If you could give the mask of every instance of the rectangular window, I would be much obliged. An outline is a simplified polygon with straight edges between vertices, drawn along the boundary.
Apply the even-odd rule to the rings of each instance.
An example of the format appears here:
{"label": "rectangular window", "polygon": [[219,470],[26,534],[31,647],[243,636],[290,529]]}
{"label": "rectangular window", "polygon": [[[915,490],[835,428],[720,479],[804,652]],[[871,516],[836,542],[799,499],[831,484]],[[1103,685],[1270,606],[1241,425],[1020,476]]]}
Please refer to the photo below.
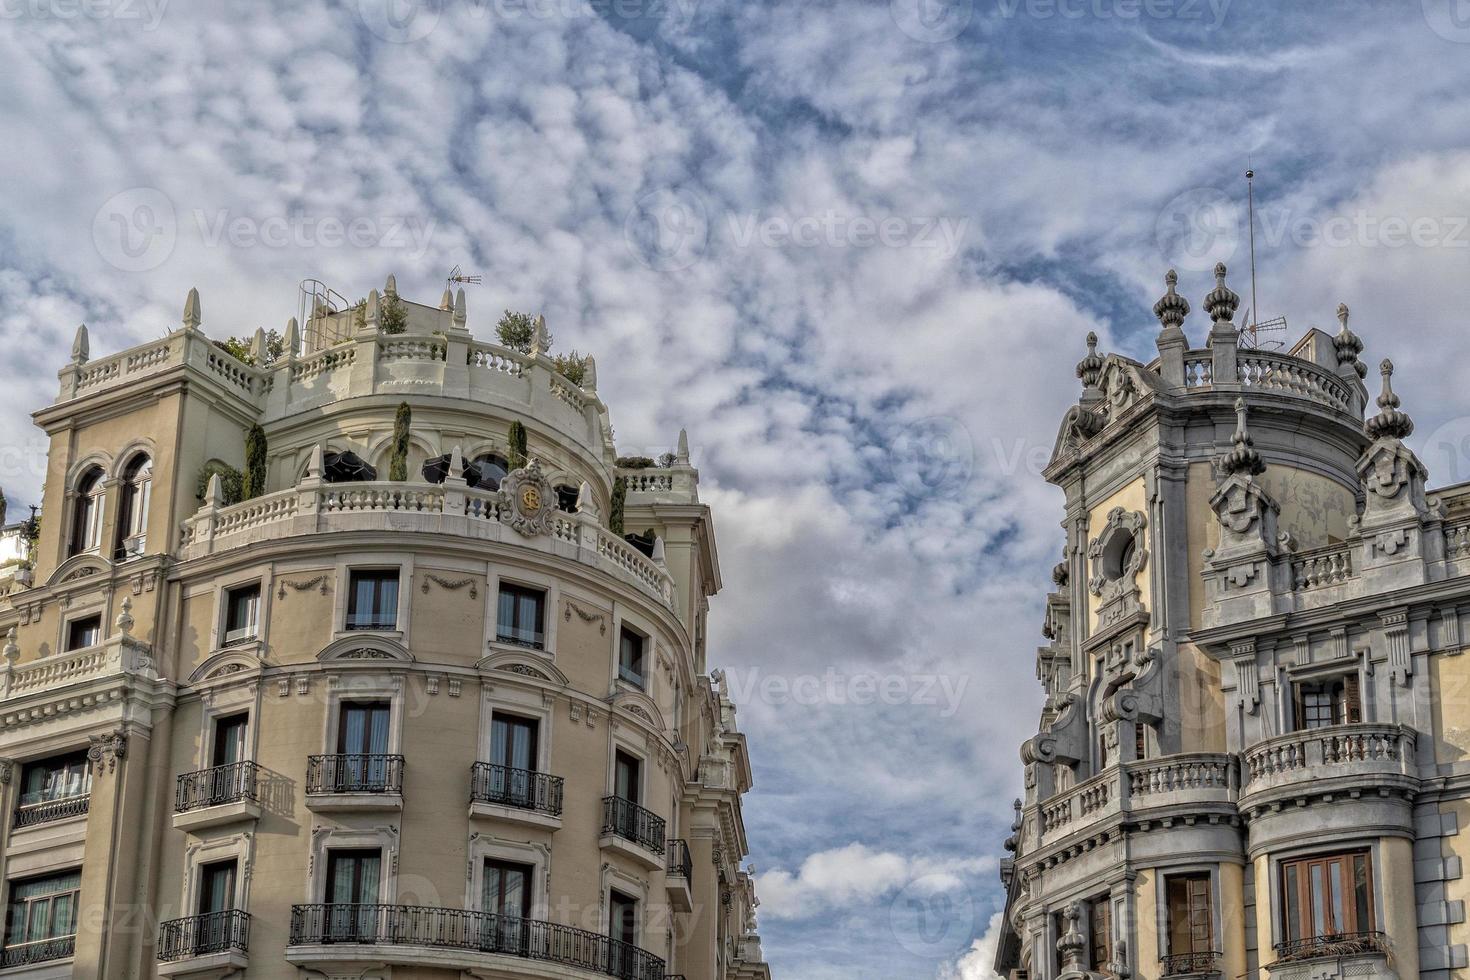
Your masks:
{"label": "rectangular window", "polygon": [[351,572],[346,629],[351,630],[396,630],[400,576],[398,570],[365,570]]}
{"label": "rectangular window", "polygon": [[538,649],[544,649],[544,618],[545,596],[544,591],[503,583],[500,587],[497,622],[497,640]]}
{"label": "rectangular window", "polygon": [[77,903],[81,874],[80,868],[56,874],[16,881],[11,884],[5,933],[6,962],[10,962],[13,953],[19,963],[34,962],[70,955],[70,949],[65,949],[55,941],[75,936]]}
{"label": "rectangular window", "polygon": [[1293,688],[1296,725],[1297,730],[1320,728],[1344,724],[1357,724],[1362,720],[1359,678],[1356,673],[1316,681],[1296,683]]}
{"label": "rectangular window", "polygon": [[644,649],[646,641],[642,635],[625,626],[620,631],[618,672],[620,678],[640,687],[644,687]]}
{"label": "rectangular window", "polygon": [[198,907],[198,914],[205,915],[229,911],[235,908],[236,880],[237,862],[233,859],[203,865],[200,869],[200,887]]}
{"label": "rectangular window", "polygon": [[242,713],[217,719],[214,724],[214,734],[211,757],[211,768],[231,765],[245,760],[246,738],[248,731],[248,714]]}
{"label": "rectangular window", "polygon": [[1173,956],[1208,953],[1214,951],[1210,883],[1209,873],[1170,876],[1166,882],[1168,945],[1168,953]]}
{"label": "rectangular window", "polygon": [[392,774],[393,760],[388,756],[391,709],[387,702],[349,702],[341,704],[338,729],[338,758],[332,776],[336,792],[381,792],[388,788]]}
{"label": "rectangular window", "polygon": [[379,891],[381,868],[381,852],[376,850],[331,850],[328,855],[325,900],[327,911],[325,937],[328,942],[373,941],[377,935]]}
{"label": "rectangular window", "polygon": [[637,900],[616,891],[611,891],[609,898],[609,935],[613,940],[632,946],[637,946]]}
{"label": "rectangular window", "polygon": [[537,766],[537,747],[538,723],[534,720],[495,712],[492,717],[492,729],[491,764],[517,770],[535,770]]}
{"label": "rectangular window", "polygon": [[620,751],[615,754],[615,779],[614,794],[619,798],[635,804],[640,803],[640,786],[641,764],[639,760]]}
{"label": "rectangular window", "polygon": [[22,774],[20,803],[22,807],[88,795],[90,790],[91,769],[84,751],[51,758],[25,764]]}
{"label": "rectangular window", "polygon": [[480,949],[486,952],[507,952],[517,955],[528,955],[530,934],[526,920],[530,918],[532,867],[524,865],[493,860],[485,860],[481,910],[489,915],[481,922]]}
{"label": "rectangular window", "polygon": [[1288,943],[1371,932],[1375,931],[1370,856],[1365,852],[1352,852],[1283,862],[1281,868],[1282,903],[1285,937]]}
{"label": "rectangular window", "polygon": [[79,650],[94,646],[101,642],[102,636],[102,616],[98,614],[77,619],[69,623],[67,627],[66,651]]}
{"label": "rectangular window", "polygon": [[229,590],[226,596],[225,646],[248,642],[257,638],[259,633],[259,613],[261,594],[261,588],[258,583]]}
{"label": "rectangular window", "polygon": [[1093,971],[1112,976],[1108,968],[1112,961],[1111,905],[1109,899],[1105,897],[1092,901],[1089,910],[1089,944]]}

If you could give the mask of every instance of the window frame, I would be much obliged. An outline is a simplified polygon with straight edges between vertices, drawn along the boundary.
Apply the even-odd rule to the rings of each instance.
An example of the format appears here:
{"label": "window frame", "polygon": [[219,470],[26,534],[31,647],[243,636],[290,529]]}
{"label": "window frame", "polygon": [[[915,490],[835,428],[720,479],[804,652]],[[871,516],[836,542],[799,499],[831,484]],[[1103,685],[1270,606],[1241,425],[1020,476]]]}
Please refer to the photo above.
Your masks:
{"label": "window frame", "polygon": [[[92,779],[92,767],[85,748],[72,751],[47,755],[24,761],[20,765],[15,808],[89,796]],[[73,766],[77,768],[81,777],[81,791],[59,795],[44,795],[28,803],[26,798],[31,793],[26,788],[31,780],[31,774],[39,770],[58,773],[65,772]]]}
{"label": "window frame", "polygon": [[[619,623],[616,671],[618,680],[631,684],[642,692],[648,689],[648,653],[652,638],[629,625],[625,620]],[[636,668],[625,663],[624,652],[629,639],[636,641]]]}
{"label": "window frame", "polygon": [[[1326,937],[1376,932],[1379,909],[1375,892],[1374,851],[1372,847],[1352,847],[1341,850],[1305,854],[1278,860],[1275,876],[1281,941],[1289,943]],[[1357,894],[1350,900],[1346,891],[1343,896],[1344,924],[1353,928],[1333,928],[1331,901],[1325,900],[1323,906],[1324,931],[1320,936],[1316,934],[1311,895],[1312,881],[1311,868],[1323,868],[1322,883],[1324,897],[1330,896],[1330,866],[1332,862],[1344,862],[1344,885],[1354,892],[1352,860],[1360,857],[1364,863],[1365,878],[1362,897],[1366,900],[1367,926],[1358,921]],[[1293,920],[1288,885],[1289,871],[1297,871],[1296,906],[1297,918]],[[1301,926],[1309,926],[1308,930],[1293,929]]]}
{"label": "window frame", "polygon": [[108,483],[106,470],[99,464],[95,462],[83,468],[72,484],[71,516],[68,525],[68,537],[67,558],[100,553],[102,544]]}
{"label": "window frame", "polygon": [[[115,557],[119,562],[141,554],[146,547],[151,499],[154,458],[145,450],[139,450],[131,455],[121,471],[119,505],[117,517]],[[127,541],[134,538],[142,538],[137,549],[128,549]]]}
{"label": "window frame", "polygon": [[[543,651],[548,649],[549,632],[547,611],[550,603],[550,591],[544,587],[501,578],[497,583],[495,614],[494,618],[495,642],[523,649]],[[508,595],[514,600],[511,607],[514,619],[519,620],[520,600],[534,598],[539,602],[538,610],[539,616],[538,629],[533,631],[533,636],[539,636],[539,640],[524,640],[504,632],[500,614],[503,600]],[[508,629],[520,629],[514,623]]]}
{"label": "window frame", "polygon": [[[82,869],[78,866],[21,876],[5,881],[5,916],[0,936],[0,949],[10,949],[15,947],[76,937],[78,933],[79,903]],[[47,892],[41,897],[17,901],[17,890],[26,886],[65,878],[76,875],[77,884],[73,888]],[[71,896],[70,932],[55,932],[55,901],[64,896]],[[43,901],[48,904],[46,935],[33,938],[29,937],[33,906]]]}
{"label": "window frame", "polygon": [[[349,633],[375,632],[386,633],[400,632],[402,623],[402,604],[407,591],[404,586],[404,569],[400,566],[365,565],[349,567],[347,574],[347,585],[342,630]],[[378,583],[374,591],[374,610],[380,615],[388,611],[385,607],[391,606],[392,621],[388,623],[376,618],[371,623],[353,623],[357,602],[359,579],[374,578]],[[391,604],[383,602],[382,587],[390,580],[393,584],[393,599]]]}
{"label": "window frame", "polygon": [[[1212,870],[1195,870],[1166,872],[1162,891],[1164,954],[1170,956],[1211,953],[1216,952],[1215,941],[1218,931],[1215,919],[1216,906],[1215,897],[1215,876]],[[1184,913],[1192,921],[1196,910],[1192,907],[1193,897],[1188,892],[1189,886],[1203,882],[1205,924],[1207,929],[1203,948],[1176,949],[1175,938],[1175,907],[1173,889],[1177,882],[1186,888]],[[1189,946],[1198,948],[1199,944],[1195,931],[1196,924],[1190,920],[1186,926],[1189,933]]]}
{"label": "window frame", "polygon": [[[91,611],[68,619],[63,628],[63,653],[70,653],[88,649],[105,643],[105,619],[101,611]],[[92,642],[79,644],[75,642],[76,634],[79,629],[95,621],[96,639]]]}
{"label": "window frame", "polygon": [[[218,645],[221,649],[241,646],[261,639],[265,593],[264,582],[260,580],[252,580],[222,587],[220,641]],[[252,622],[248,627],[233,627],[236,595],[254,590],[254,604]],[[250,634],[232,637],[232,633],[240,632],[249,628]]]}

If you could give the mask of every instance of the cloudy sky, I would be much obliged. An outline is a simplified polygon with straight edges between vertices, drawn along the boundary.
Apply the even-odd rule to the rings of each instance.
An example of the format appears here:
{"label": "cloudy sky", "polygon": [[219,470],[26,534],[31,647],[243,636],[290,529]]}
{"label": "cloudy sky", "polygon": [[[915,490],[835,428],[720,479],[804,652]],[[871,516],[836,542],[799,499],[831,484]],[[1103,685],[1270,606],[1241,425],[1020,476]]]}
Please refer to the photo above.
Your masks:
{"label": "cloudy sky", "polygon": [[[176,326],[187,288],[201,288],[206,332],[219,336],[284,325],[306,276],[358,297],[394,272],[404,294],[433,303],[453,265],[485,276],[469,293],[471,328],[487,336],[500,309],[544,310],[559,345],[595,353],[623,452],[663,452],[685,424],[718,527],[726,584],[713,621],[713,660],[728,669],[757,769],[746,812],[763,899],[761,931],[778,980],[984,977],[1000,893],[995,867],[1020,779],[1015,745],[1033,730],[1040,699],[1032,668],[1048,571],[1061,547],[1059,496],[1038,477],[1077,382],[1072,373],[1089,329],[1110,349],[1149,359],[1158,325],[1149,312],[1171,264],[1196,308],[1218,259],[1247,294],[1243,170],[1256,168],[1261,316],[1335,328],[1333,309],[1346,300],[1372,360],[1391,353],[1435,481],[1470,479],[1470,386],[1462,382],[1470,292],[1470,3],[1460,0],[1277,3],[1240,0],[595,0],[263,0],[248,4],[154,0],[6,0],[0,7],[0,124],[11,146],[0,158],[0,332],[5,344],[0,477],[13,505],[37,498],[43,448],[25,416],[50,398],[77,323],[90,324],[94,355],[126,347]],[[1203,344],[1199,313],[1185,328]]]}

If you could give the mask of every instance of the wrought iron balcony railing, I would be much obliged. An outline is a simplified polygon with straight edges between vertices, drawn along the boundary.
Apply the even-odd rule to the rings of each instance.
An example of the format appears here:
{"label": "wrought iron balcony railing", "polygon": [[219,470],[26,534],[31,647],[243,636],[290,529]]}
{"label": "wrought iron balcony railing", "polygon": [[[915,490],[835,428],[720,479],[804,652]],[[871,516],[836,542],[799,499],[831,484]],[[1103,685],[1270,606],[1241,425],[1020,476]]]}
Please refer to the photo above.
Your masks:
{"label": "wrought iron balcony railing", "polygon": [[480,762],[472,766],[471,800],[535,811],[557,816],[562,813],[564,779],[560,777],[530,770],[517,769]]}
{"label": "wrought iron balcony railing", "polygon": [[197,809],[247,800],[258,801],[259,766],[252,762],[245,761],[183,774],[177,777],[176,787],[175,812],[182,813]]}
{"label": "wrought iron balcony railing", "polygon": [[589,931],[549,922],[468,910],[381,904],[323,904],[293,906],[288,946],[355,944],[390,947],[417,946],[515,956],[593,971],[624,980],[667,980],[664,960],[638,947]]}
{"label": "wrought iron balcony railing", "polygon": [[687,841],[680,839],[670,839],[668,842],[666,873],[671,876],[681,877],[686,881],[692,881],[692,861]]}
{"label": "wrought iron balcony railing", "polygon": [[17,807],[14,817],[14,828],[20,829],[40,824],[73,817],[87,815],[90,798],[89,794],[82,794],[32,802],[23,802]]}
{"label": "wrought iron balcony railing", "polygon": [[1206,976],[1219,973],[1219,953],[1211,951],[1168,954],[1161,957],[1162,969],[1161,974],[1164,978]]}
{"label": "wrought iron balcony railing", "polygon": [[308,757],[306,788],[307,794],[338,794],[361,793],[390,794],[402,793],[403,755],[377,754],[335,754],[331,755],[313,755]]}
{"label": "wrought iron balcony railing", "polygon": [[75,954],[75,935],[7,945],[0,953],[0,969],[22,966],[69,958]]}
{"label": "wrought iron balcony railing", "polygon": [[666,845],[665,834],[665,820],[631,801],[615,796],[604,798],[602,833],[615,835],[638,845],[656,854],[664,854]]}
{"label": "wrought iron balcony railing", "polygon": [[162,962],[172,961],[232,951],[248,952],[251,916],[241,910],[225,910],[166,921],[161,924],[156,958]]}
{"label": "wrought iron balcony railing", "polygon": [[1341,933],[1293,940],[1276,944],[1274,948],[1278,957],[1277,963],[1320,958],[1373,953],[1388,954],[1389,948],[1385,933],[1374,931]]}

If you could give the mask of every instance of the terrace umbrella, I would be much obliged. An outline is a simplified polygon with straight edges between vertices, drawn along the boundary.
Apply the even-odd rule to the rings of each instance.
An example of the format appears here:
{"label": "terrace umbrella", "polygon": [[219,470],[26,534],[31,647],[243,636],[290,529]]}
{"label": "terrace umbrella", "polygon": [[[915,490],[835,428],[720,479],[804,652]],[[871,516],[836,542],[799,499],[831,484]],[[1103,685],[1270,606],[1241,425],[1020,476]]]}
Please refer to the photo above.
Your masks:
{"label": "terrace umbrella", "polygon": [[423,465],[422,472],[425,481],[432,484],[443,484],[447,478],[452,457],[451,453],[427,459]]}
{"label": "terrace umbrella", "polygon": [[346,452],[325,454],[323,462],[325,480],[330,483],[355,482],[371,482],[377,479],[376,469],[364,461],[354,453],[347,451]]}

